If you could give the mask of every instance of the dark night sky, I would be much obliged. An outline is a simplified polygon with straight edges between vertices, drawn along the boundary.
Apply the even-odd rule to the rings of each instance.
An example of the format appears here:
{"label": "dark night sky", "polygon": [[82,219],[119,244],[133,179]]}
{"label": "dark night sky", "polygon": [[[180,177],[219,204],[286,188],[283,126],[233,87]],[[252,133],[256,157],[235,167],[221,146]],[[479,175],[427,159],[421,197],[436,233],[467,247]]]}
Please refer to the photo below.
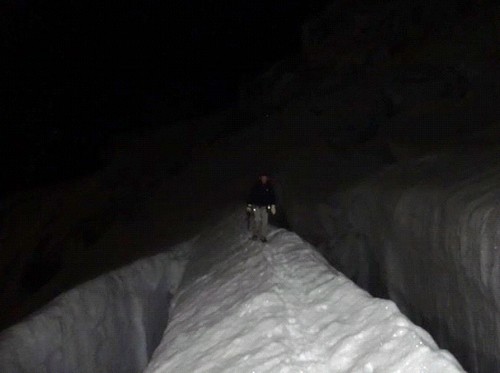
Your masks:
{"label": "dark night sky", "polygon": [[277,59],[299,47],[300,26],[305,14],[315,8],[310,3],[303,5],[301,0],[248,2],[240,1],[158,1],[114,2],[106,1],[96,7],[82,0],[66,1],[27,1],[22,6],[11,3],[4,11],[4,48],[7,52],[7,69],[3,69],[2,74],[17,86],[24,88],[32,86],[59,87],[112,88],[129,84],[144,88],[151,87],[168,89],[171,80],[203,79],[224,75],[236,75],[264,68]]}
{"label": "dark night sky", "polygon": [[[283,57],[300,49],[300,27],[306,16],[319,10],[323,1],[290,0],[286,2],[274,0],[257,1],[171,0],[90,2],[82,0],[4,0],[0,6],[0,46],[3,50],[0,69],[0,105],[2,164],[4,170],[15,168],[10,177],[13,184],[22,179],[28,184],[38,179],[61,173],[61,168],[74,171],[95,166],[98,149],[109,134],[128,127],[147,126],[155,119],[147,116],[144,109],[154,102],[165,106],[172,105],[171,118],[160,118],[173,120],[187,113],[177,111],[180,96],[191,103],[183,110],[198,114],[234,103],[238,83],[243,75],[252,75],[264,70]],[[59,165],[61,158],[65,159],[65,165]]]}

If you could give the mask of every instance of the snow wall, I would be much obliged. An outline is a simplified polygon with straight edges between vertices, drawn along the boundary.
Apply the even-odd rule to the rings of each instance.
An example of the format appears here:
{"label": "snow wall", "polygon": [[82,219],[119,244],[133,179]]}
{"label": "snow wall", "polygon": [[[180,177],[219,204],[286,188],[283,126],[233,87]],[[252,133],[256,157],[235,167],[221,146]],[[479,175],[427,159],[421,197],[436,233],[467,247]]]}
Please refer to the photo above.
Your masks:
{"label": "snow wall", "polygon": [[96,373],[100,372],[135,373],[143,370],[158,343],[167,324],[170,302],[183,274],[189,245],[185,244],[174,247],[171,251],[138,261],[128,266],[101,276],[77,287],[59,296],[39,311],[20,323],[11,327],[0,334],[0,373],[43,373],[66,372]]}
{"label": "snow wall", "polygon": [[441,347],[449,349],[470,372],[486,373],[497,372],[500,364],[500,158],[498,154],[471,155],[435,155],[387,169],[346,192],[335,194],[328,203],[317,209],[316,219],[322,227],[321,233],[325,236],[323,248],[326,256],[339,269],[344,271],[362,287],[385,292],[415,322],[430,331]]}

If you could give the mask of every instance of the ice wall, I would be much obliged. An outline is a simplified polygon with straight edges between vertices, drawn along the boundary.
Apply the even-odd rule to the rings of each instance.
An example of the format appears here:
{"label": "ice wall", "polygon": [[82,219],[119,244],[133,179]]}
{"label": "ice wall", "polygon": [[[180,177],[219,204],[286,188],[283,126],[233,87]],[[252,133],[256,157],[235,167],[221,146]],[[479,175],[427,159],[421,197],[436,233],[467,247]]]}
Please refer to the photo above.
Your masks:
{"label": "ice wall", "polygon": [[189,249],[189,242],[176,247],[171,251],[138,261],[128,266],[101,276],[61,295],[35,314],[0,334],[0,373],[20,373],[89,372],[136,373],[144,368],[157,345],[167,324],[170,300],[181,279]]}
{"label": "ice wall", "polygon": [[[324,224],[335,227],[336,231],[331,234],[328,254],[331,260],[352,271],[360,270],[373,282],[381,282],[390,296],[407,315],[431,332],[441,346],[450,349],[470,372],[495,373],[500,365],[500,159],[497,153],[465,155],[432,156],[389,169],[334,199],[337,207],[342,205],[343,216],[324,220]],[[356,259],[346,253],[353,250],[362,258]]]}

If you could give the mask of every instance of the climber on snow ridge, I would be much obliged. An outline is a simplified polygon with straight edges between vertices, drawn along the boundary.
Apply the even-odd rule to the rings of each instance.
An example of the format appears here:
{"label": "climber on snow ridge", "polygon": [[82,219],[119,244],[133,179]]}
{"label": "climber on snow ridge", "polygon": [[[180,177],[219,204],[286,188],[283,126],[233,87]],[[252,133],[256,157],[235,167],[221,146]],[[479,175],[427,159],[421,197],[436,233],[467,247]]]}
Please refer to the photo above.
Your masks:
{"label": "climber on snow ridge", "polygon": [[258,180],[251,190],[247,200],[247,213],[249,214],[250,222],[250,227],[252,234],[252,239],[255,240],[259,239],[263,242],[267,241],[268,212],[271,212],[274,216],[276,213],[276,199],[274,190],[267,173],[260,173]]}

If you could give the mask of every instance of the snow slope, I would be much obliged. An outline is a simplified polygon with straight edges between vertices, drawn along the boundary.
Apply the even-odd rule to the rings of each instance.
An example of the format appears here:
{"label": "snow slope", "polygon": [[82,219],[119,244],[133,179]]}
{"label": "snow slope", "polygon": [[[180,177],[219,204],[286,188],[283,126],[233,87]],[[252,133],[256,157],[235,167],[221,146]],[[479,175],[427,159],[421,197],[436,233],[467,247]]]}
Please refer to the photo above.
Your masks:
{"label": "snow slope", "polygon": [[284,230],[272,230],[270,244],[249,241],[241,214],[234,214],[201,235],[194,247],[193,259],[188,265],[179,293],[175,296],[169,326],[145,373],[176,372],[402,372],[464,372],[449,353],[438,348],[427,332],[411,323],[391,301],[373,298],[327,264],[320,254],[294,234]]}
{"label": "snow slope", "polygon": [[143,369],[160,340],[167,323],[169,307],[172,296],[181,279],[189,250],[189,242],[175,247],[172,251],[138,261],[131,265],[101,276],[63,294],[24,321],[0,333],[0,373],[19,373],[23,372],[40,373],[86,372],[91,373],[126,372],[135,373]]}
{"label": "snow slope", "polygon": [[[470,371],[487,373],[500,371],[500,262],[498,252],[500,245],[500,159],[497,153],[476,153],[472,158],[470,154],[430,156],[389,169],[336,198],[337,206],[342,205],[344,214],[336,218],[336,232],[332,233],[329,257],[345,266],[375,275],[376,269],[365,271],[362,263],[380,266],[380,275],[388,294],[409,317],[432,333],[441,346],[450,349]],[[354,246],[358,248],[357,252],[365,260],[357,260],[347,254]],[[353,245],[355,236],[357,244]]]}

